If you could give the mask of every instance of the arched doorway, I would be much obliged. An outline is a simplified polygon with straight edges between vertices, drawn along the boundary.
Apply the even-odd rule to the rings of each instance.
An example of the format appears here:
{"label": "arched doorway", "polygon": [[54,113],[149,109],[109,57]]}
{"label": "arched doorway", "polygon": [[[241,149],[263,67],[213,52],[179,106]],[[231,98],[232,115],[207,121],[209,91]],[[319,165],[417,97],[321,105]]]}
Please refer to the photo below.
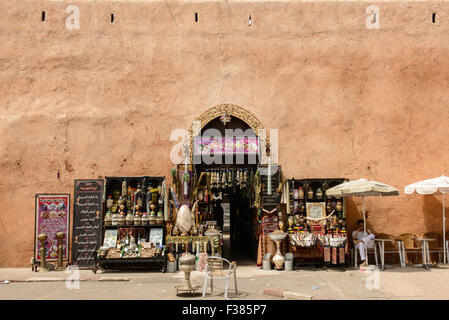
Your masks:
{"label": "arched doorway", "polygon": [[[203,172],[211,173],[217,182],[212,188],[213,198],[208,208],[202,208],[200,203],[200,210],[210,210],[212,217],[216,220],[219,227],[223,232],[223,257],[234,260],[238,260],[240,264],[247,262],[253,264],[256,259],[257,247],[257,234],[256,211],[252,206],[254,194],[250,180],[254,176],[261,159],[260,148],[262,144],[266,145],[265,129],[256,117],[244,109],[234,105],[225,104],[213,107],[196,118],[196,122],[191,129],[191,155],[198,177]],[[210,146],[209,141],[223,141],[218,153],[217,146]],[[254,151],[254,143],[258,144]],[[229,143],[232,147],[228,148]]]}

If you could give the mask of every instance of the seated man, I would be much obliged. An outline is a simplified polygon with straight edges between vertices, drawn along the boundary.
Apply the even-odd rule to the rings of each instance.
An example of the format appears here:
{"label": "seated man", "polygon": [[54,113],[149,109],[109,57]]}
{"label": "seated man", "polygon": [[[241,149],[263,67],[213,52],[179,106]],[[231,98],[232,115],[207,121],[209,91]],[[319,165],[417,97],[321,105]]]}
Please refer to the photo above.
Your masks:
{"label": "seated man", "polygon": [[374,241],[375,235],[370,232],[372,231],[368,230],[367,231],[365,235],[364,228],[364,221],[365,220],[361,219],[357,221],[358,227],[358,229],[353,232],[352,235],[354,246],[359,249],[360,255],[362,261],[361,266],[366,266],[366,248],[373,248],[374,246]]}

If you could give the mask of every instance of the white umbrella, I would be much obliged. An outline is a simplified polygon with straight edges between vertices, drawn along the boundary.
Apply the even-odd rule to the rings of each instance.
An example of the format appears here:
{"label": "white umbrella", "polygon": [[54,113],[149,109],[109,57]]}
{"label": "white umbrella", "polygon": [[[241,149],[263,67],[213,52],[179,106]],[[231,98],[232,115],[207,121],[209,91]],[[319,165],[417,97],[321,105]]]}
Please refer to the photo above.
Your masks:
{"label": "white umbrella", "polygon": [[443,176],[435,178],[421,181],[406,186],[404,192],[407,194],[412,194],[415,192],[419,194],[431,194],[440,193],[442,194],[443,208],[443,242],[444,262],[447,262],[446,244],[445,233],[446,233],[445,226],[445,193],[449,193],[449,177]]}
{"label": "white umbrella", "polygon": [[[362,197],[362,205],[364,225],[364,231],[366,236],[366,224],[365,213],[364,196],[396,196],[399,194],[397,189],[391,186],[375,181],[369,180],[362,178],[362,179],[346,182],[329,189],[325,192],[329,196],[342,196],[346,197],[351,196],[358,196]],[[367,263],[368,261],[368,255],[366,254]]]}

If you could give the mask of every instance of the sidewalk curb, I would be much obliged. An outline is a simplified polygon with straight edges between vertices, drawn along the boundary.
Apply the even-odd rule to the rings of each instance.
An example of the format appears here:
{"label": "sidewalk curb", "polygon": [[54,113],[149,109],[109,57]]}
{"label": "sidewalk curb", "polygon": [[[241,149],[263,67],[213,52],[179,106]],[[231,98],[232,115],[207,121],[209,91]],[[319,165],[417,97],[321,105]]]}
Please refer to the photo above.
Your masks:
{"label": "sidewalk curb", "polygon": [[[283,291],[279,289],[272,288],[268,288],[263,291],[263,295],[268,295],[272,296],[281,297],[299,300],[314,300],[312,296],[302,294],[294,292],[287,291]],[[317,300],[316,297],[315,300]]]}
{"label": "sidewalk curb", "polygon": [[[9,281],[9,283],[19,283],[40,282],[64,282],[68,280],[65,278],[28,278],[26,279],[4,280],[0,280],[0,282]],[[83,278],[85,279],[80,279],[77,281],[86,282],[128,282],[132,279],[128,278],[97,278],[99,279],[91,278]]]}

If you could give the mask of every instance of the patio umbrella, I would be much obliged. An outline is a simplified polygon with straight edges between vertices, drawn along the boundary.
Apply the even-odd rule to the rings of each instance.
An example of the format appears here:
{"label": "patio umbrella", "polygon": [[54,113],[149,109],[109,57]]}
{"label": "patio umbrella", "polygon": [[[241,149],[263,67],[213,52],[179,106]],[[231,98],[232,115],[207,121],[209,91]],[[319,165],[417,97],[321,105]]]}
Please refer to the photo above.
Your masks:
{"label": "patio umbrella", "polygon": [[442,194],[443,208],[443,242],[444,262],[447,262],[446,244],[445,233],[445,193],[449,193],[449,177],[443,176],[435,178],[421,181],[406,186],[404,192],[407,194],[412,194],[415,192],[419,194],[433,194],[440,193]]}
{"label": "patio umbrella", "polygon": [[[326,193],[329,196],[344,196],[342,197],[357,196],[362,197],[362,205],[364,225],[364,231],[366,235],[366,224],[365,213],[364,196],[396,196],[399,194],[397,189],[391,186],[375,181],[369,180],[362,178],[363,179],[349,181],[336,186],[327,190]],[[367,263],[368,261],[368,255],[366,255]]]}

